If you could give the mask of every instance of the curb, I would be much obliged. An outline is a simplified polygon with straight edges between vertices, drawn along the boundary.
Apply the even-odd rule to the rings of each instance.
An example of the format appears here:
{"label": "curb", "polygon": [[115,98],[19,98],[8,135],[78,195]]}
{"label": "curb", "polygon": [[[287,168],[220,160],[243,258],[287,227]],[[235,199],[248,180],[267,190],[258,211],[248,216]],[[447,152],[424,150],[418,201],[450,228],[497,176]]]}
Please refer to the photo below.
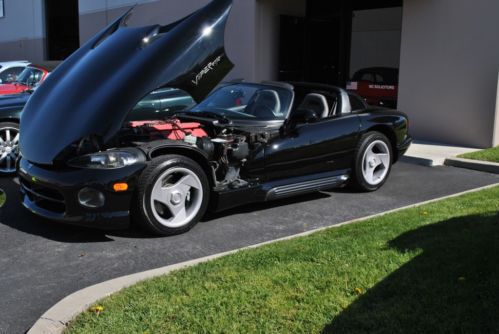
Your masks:
{"label": "curb", "polygon": [[445,165],[455,167],[468,169],[497,174],[499,174],[499,163],[496,163],[484,161],[473,160],[461,158],[449,158],[445,160]]}
{"label": "curb", "polygon": [[399,161],[407,163],[419,165],[427,167],[434,167],[443,165],[444,162],[443,159],[439,159],[442,161],[437,161],[436,159],[426,158],[411,156],[403,155],[399,160]]}
{"label": "curb", "polygon": [[217,254],[160,268],[125,276],[114,279],[91,286],[78,291],[64,298],[53,306],[40,317],[32,327],[28,330],[27,334],[61,334],[66,328],[68,323],[81,313],[85,311],[96,302],[138,282],[165,275],[178,270],[186,268],[245,250],[257,248],[282,241],[290,240],[334,228],[363,221],[406,209],[413,208],[443,200],[496,187],[499,183],[490,185],[414,204],[372,215],[352,220],[335,225],[312,230],[302,233],[281,238]]}

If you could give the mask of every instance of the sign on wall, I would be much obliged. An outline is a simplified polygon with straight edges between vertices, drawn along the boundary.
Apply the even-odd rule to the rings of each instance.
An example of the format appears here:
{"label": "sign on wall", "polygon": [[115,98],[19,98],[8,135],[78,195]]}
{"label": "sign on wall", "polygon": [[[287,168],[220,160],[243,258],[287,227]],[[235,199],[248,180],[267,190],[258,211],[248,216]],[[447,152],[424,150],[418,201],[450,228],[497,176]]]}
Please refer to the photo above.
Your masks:
{"label": "sign on wall", "polygon": [[4,17],[4,0],[0,0],[0,18]]}

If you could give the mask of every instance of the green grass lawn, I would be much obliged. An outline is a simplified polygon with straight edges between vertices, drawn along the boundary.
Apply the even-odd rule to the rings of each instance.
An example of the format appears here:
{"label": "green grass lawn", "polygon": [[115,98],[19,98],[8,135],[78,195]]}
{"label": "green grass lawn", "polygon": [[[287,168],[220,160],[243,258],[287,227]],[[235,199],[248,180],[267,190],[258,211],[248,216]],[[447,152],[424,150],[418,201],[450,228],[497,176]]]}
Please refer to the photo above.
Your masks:
{"label": "green grass lawn", "polygon": [[7,199],[6,196],[5,192],[1,189],[0,190],[0,208],[4,206],[5,204]]}
{"label": "green grass lawn", "polygon": [[486,161],[499,163],[499,146],[492,148],[475,152],[473,152],[461,155],[459,157],[468,159]]}
{"label": "green grass lawn", "polygon": [[136,285],[104,300],[70,324],[67,333],[491,333],[497,333],[499,328],[499,187],[486,190],[322,232],[313,235],[245,251]]}

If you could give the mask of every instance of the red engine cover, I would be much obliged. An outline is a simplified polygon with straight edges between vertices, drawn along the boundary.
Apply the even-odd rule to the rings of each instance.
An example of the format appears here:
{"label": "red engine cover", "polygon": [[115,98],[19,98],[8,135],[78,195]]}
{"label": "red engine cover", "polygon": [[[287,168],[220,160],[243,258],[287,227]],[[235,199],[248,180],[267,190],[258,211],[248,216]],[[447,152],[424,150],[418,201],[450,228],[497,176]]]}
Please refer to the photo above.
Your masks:
{"label": "red engine cover", "polygon": [[146,126],[158,131],[164,134],[166,139],[177,140],[183,140],[187,134],[196,137],[208,137],[208,134],[201,128],[201,124],[196,122],[184,123],[178,120],[173,120],[171,121],[136,121],[130,123],[131,127],[141,127]]}

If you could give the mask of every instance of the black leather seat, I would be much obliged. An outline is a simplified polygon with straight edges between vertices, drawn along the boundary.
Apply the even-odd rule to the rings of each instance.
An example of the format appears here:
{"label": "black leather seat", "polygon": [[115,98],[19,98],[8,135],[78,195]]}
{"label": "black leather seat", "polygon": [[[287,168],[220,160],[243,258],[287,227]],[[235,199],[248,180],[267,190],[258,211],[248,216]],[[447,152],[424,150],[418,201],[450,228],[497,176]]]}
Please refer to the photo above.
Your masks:
{"label": "black leather seat", "polygon": [[311,94],[306,95],[303,101],[298,108],[300,110],[311,110],[315,112],[319,118],[328,118],[330,110],[328,104],[327,100],[324,95],[313,93],[309,93]]}
{"label": "black leather seat", "polygon": [[246,113],[254,116],[258,118],[267,119],[272,119],[282,116],[281,104],[280,99],[278,93],[274,90],[261,90],[257,92],[256,91],[255,95],[249,103],[246,109]]}

